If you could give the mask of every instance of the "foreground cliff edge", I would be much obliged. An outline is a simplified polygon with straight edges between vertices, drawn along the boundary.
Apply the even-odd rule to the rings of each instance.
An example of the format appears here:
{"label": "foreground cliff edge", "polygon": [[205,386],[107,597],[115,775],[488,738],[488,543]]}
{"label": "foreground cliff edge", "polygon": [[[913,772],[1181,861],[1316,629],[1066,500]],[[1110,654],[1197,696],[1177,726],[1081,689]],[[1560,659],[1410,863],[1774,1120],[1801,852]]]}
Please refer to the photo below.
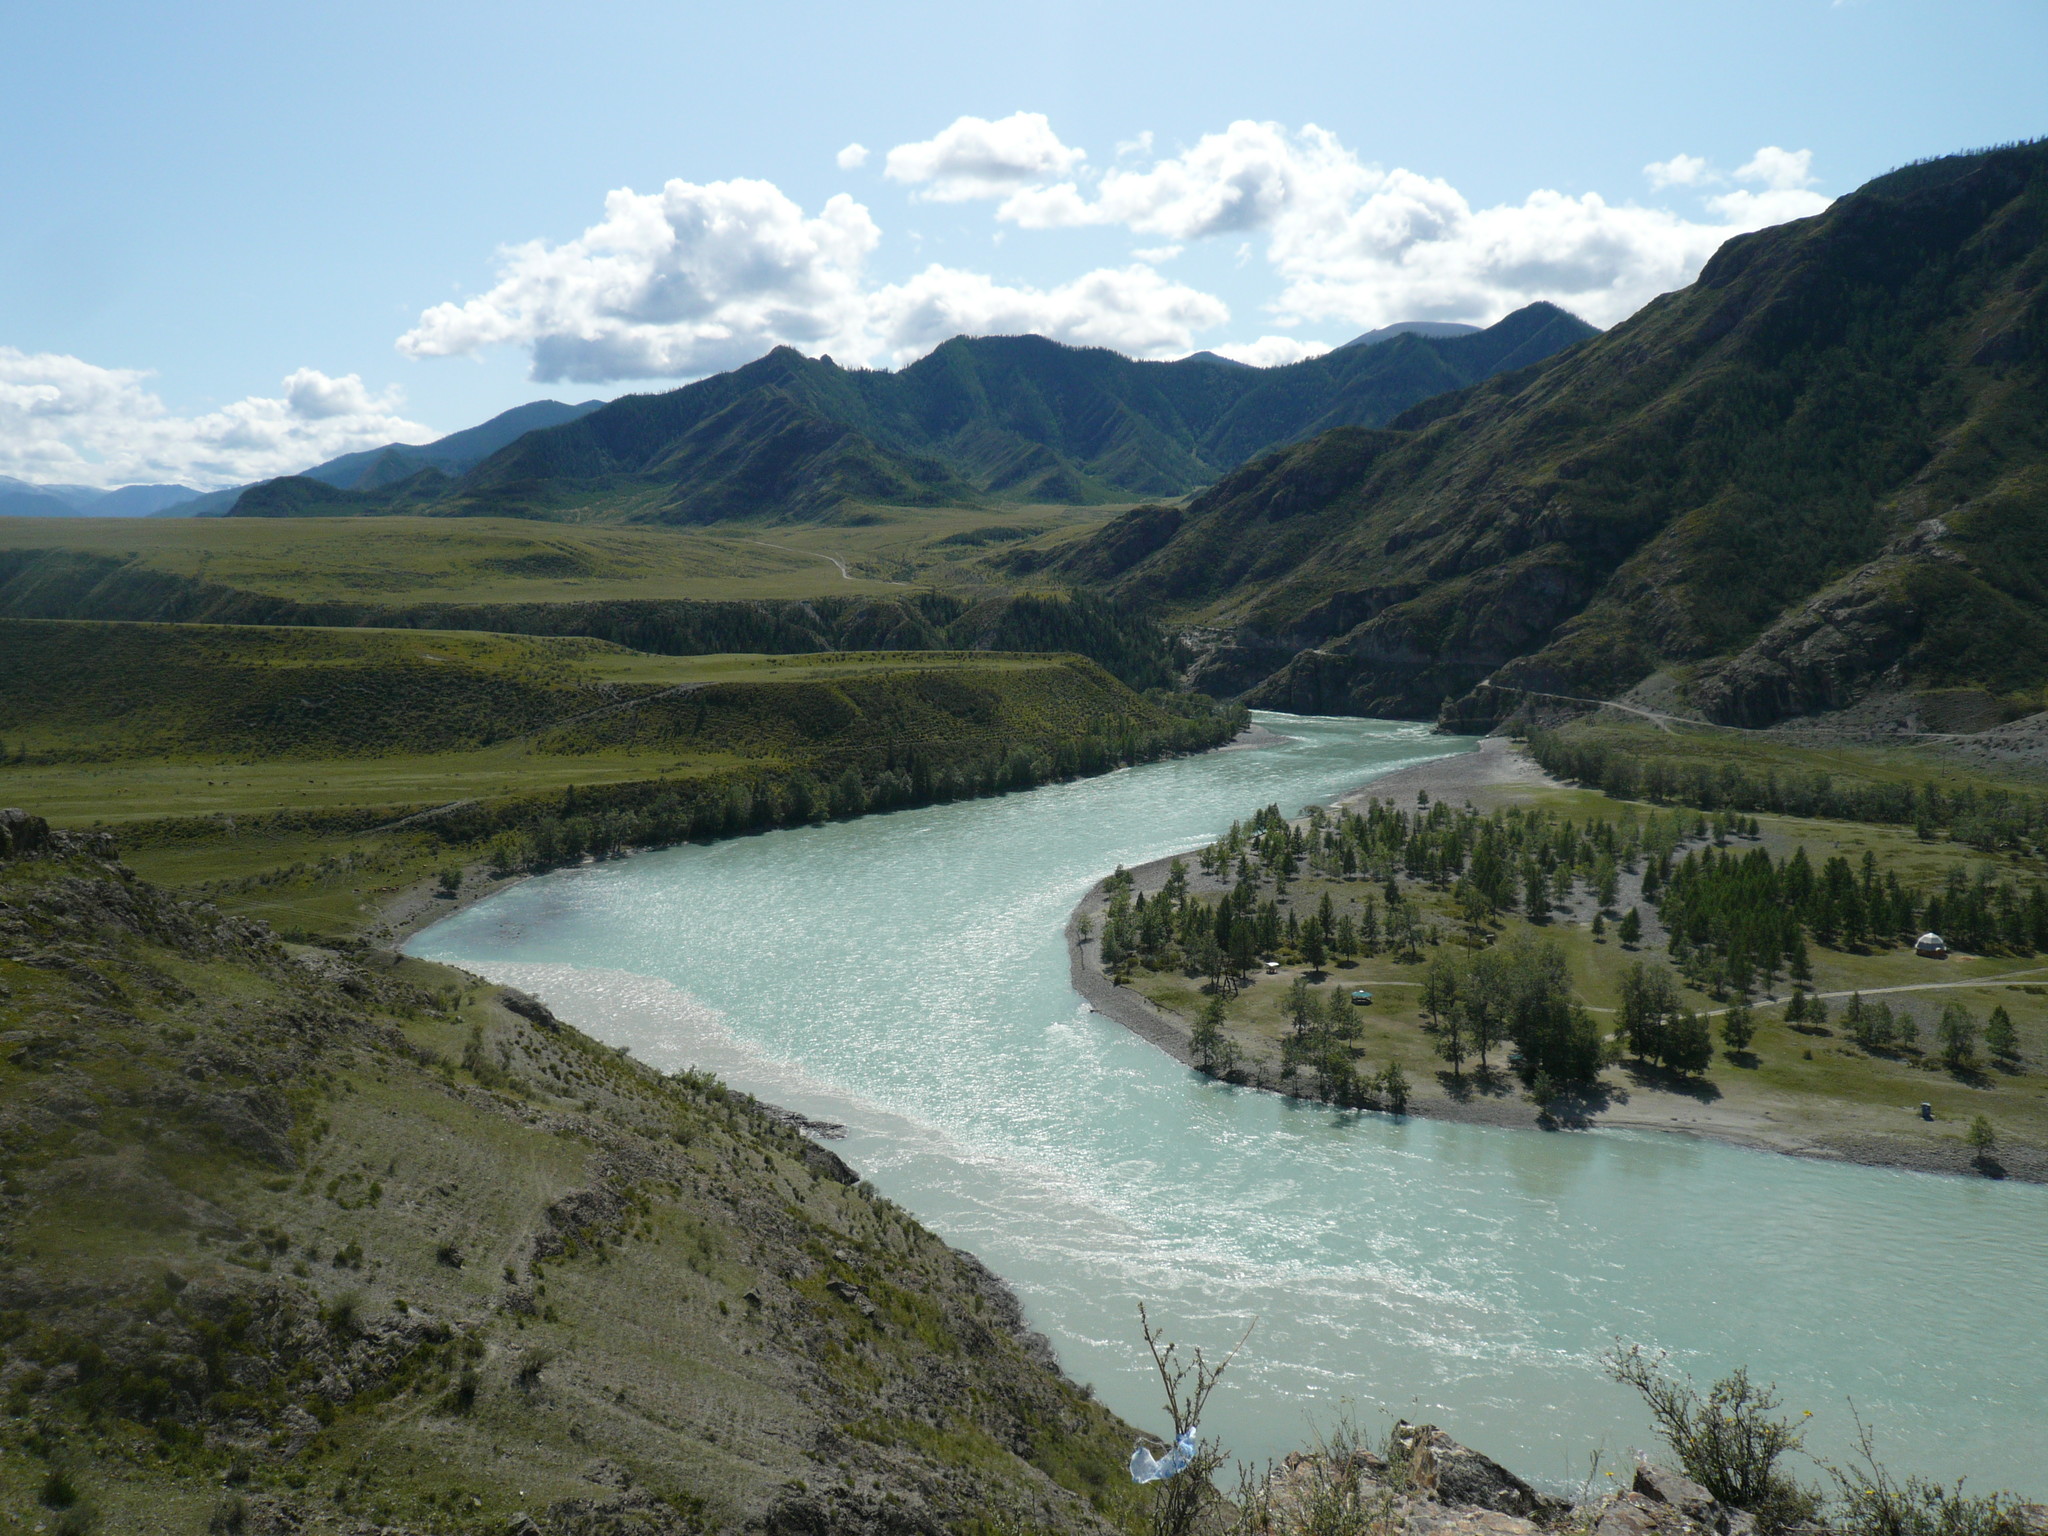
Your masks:
{"label": "foreground cliff edge", "polygon": [[262,927],[169,896],[132,875],[105,837],[52,833],[38,817],[0,812],[0,1145],[6,1156],[0,1314],[5,1346],[0,1515],[69,1531],[334,1530],[478,1531],[921,1530],[997,1521],[1038,1530],[1099,1531],[1129,1493],[1122,1467],[1133,1433],[1067,1379],[999,1280],[860,1184],[843,1163],[751,1101],[699,1076],[664,1077],[557,1022],[542,1005],[440,966],[282,946]]}

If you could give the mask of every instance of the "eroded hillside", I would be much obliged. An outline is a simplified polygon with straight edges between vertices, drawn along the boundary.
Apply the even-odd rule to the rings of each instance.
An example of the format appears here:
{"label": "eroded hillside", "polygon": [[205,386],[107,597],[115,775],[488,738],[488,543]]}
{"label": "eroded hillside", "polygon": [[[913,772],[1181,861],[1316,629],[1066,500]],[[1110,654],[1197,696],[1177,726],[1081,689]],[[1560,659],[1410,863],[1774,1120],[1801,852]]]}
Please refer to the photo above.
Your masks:
{"label": "eroded hillside", "polygon": [[415,1532],[999,1529],[1098,1530],[1119,1484],[1129,1432],[1065,1378],[998,1281],[869,1190],[832,1154],[763,1108],[701,1076],[664,1076],[561,1025],[540,1005],[451,971],[378,955],[280,947],[263,928],[166,896],[118,863],[106,838],[52,834],[39,819],[8,811],[0,822],[0,1146],[6,1158],[0,1316],[9,1422],[0,1463],[0,1510],[21,1527],[176,1532],[400,1528]]}

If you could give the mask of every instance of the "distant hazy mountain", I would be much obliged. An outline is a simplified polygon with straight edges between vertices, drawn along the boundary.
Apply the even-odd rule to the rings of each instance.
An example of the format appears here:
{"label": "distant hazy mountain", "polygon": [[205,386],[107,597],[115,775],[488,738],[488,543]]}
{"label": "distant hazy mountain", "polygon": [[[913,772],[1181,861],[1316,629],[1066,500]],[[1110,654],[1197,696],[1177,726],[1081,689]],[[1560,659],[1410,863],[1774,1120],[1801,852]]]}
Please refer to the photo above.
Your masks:
{"label": "distant hazy mountain", "polygon": [[1480,333],[1443,338],[1411,334],[1281,367],[1249,368],[1212,355],[1143,363],[1104,349],[1069,347],[1038,336],[956,338],[899,372],[852,370],[783,347],[742,368],[658,395],[627,396],[565,425],[529,432],[463,474],[435,500],[415,469],[387,494],[358,479],[345,503],[298,485],[248,493],[236,513],[270,515],[380,510],[474,515],[603,517],[693,524],[736,518],[825,516],[846,502],[918,505],[984,502],[1088,504],[1176,496],[1208,483],[1256,452],[1343,424],[1377,425],[1421,400],[1543,359],[1597,332],[1550,304],[1534,304]]}
{"label": "distant hazy mountain", "polygon": [[1373,346],[1403,335],[1413,335],[1436,339],[1444,339],[1473,334],[1482,329],[1475,325],[1453,322],[1405,321],[1391,324],[1363,334],[1342,345],[1339,349],[1351,347]]}
{"label": "distant hazy mountain", "polygon": [[127,517],[152,515],[163,508],[197,497],[201,493],[189,487],[170,485],[133,485],[111,490],[69,484],[37,485],[0,475],[0,516],[50,516]]}
{"label": "distant hazy mountain", "polygon": [[71,517],[81,515],[76,505],[69,499],[57,493],[55,488],[39,486],[10,477],[0,476],[0,516],[39,517]]}
{"label": "distant hazy mountain", "polygon": [[449,476],[457,475],[530,431],[569,423],[601,407],[606,402],[590,401],[572,405],[545,399],[512,408],[476,426],[455,432],[424,445],[392,444],[344,455],[302,472],[302,476],[345,490],[371,490],[396,483],[430,466]]}
{"label": "distant hazy mountain", "polygon": [[[308,479],[342,491],[375,491],[395,484],[430,468],[443,476],[456,476],[528,431],[565,424],[604,405],[594,400],[572,405],[545,399],[512,408],[476,426],[461,430],[424,445],[392,444],[345,454],[287,479]],[[208,493],[186,492],[187,501],[168,510],[120,515],[216,516],[228,513],[251,486],[239,486]]]}

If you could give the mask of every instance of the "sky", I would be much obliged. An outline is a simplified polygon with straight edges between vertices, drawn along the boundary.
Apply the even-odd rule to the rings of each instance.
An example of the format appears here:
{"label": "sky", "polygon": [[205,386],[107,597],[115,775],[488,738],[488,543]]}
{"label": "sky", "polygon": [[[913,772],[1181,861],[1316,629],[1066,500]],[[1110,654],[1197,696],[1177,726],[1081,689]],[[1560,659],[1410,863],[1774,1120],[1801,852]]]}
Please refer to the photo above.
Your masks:
{"label": "sky", "polygon": [[2048,134],[2048,7],[2039,0],[1435,0],[1235,3],[679,3],[131,4],[0,2],[0,473],[39,483],[242,484],[385,441],[426,441],[532,399],[583,400],[672,387],[787,345],[852,366],[901,367],[951,335],[1032,332],[1158,359],[1206,348],[1261,365],[1291,361],[1400,319],[1488,322],[1541,297],[1607,327],[1691,276],[1729,235],[1813,213],[1869,178],[1917,158]]}

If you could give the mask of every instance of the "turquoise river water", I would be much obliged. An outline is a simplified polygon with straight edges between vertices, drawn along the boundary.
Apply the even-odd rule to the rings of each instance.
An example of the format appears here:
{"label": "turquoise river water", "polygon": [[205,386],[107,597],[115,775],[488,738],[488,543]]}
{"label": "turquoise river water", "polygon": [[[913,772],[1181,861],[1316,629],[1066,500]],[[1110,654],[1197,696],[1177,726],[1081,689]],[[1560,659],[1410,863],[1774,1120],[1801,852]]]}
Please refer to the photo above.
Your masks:
{"label": "turquoise river water", "polygon": [[1268,801],[1291,813],[1417,760],[1471,747],[1405,724],[1265,715],[1285,744],[1208,754],[1018,795],[650,853],[530,880],[427,929],[409,949],[533,991],[579,1027],[660,1067],[703,1066],[761,1097],[850,1127],[839,1150],[883,1192],[1009,1279],[1069,1370],[1130,1419],[1158,1431],[1157,1392],[1140,1368],[1135,1307],[1141,1299],[1184,1340],[1220,1345],[1260,1320],[1208,1423],[1242,1456],[1276,1455],[1347,1415],[1372,1428],[1385,1412],[1434,1420],[1537,1480],[1577,1485],[1595,1448],[1608,1468],[1653,1437],[1632,1396],[1602,1376],[1597,1357],[1617,1337],[1659,1345],[1702,1378],[1744,1362],[1814,1416],[1811,1444],[1838,1455],[1852,1434],[1850,1400],[1895,1465],[2048,1496],[2048,1189],[1825,1164],[1645,1131],[1548,1134],[1338,1112],[1207,1082],[1087,1008],[1069,987],[1061,925],[1084,889],[1112,868],[1195,846]]}

